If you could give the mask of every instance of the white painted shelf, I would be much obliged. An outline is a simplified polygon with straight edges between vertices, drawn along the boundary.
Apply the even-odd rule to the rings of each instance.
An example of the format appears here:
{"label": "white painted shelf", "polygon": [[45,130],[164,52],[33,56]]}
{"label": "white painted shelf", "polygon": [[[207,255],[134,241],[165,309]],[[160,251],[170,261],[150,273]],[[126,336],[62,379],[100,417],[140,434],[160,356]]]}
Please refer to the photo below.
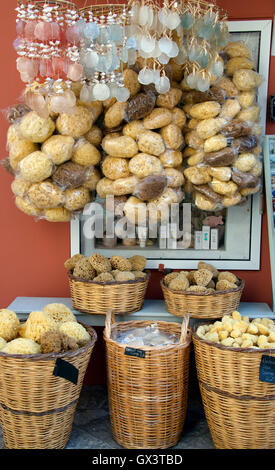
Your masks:
{"label": "white painted shelf", "polygon": [[[14,311],[18,314],[19,318],[25,318],[31,311],[41,311],[46,304],[51,303],[62,303],[69,307],[77,317],[81,321],[93,326],[105,326],[105,315],[94,315],[84,314],[73,309],[71,298],[33,297],[17,297],[7,308]],[[145,320],[179,322],[177,323],[182,323],[182,317],[178,317],[167,312],[164,300],[145,300],[142,310],[133,313],[129,315],[116,315],[116,321]],[[240,305],[239,310],[242,315],[246,315],[251,318],[264,317],[275,318],[275,314],[266,303],[257,303],[241,302]]]}

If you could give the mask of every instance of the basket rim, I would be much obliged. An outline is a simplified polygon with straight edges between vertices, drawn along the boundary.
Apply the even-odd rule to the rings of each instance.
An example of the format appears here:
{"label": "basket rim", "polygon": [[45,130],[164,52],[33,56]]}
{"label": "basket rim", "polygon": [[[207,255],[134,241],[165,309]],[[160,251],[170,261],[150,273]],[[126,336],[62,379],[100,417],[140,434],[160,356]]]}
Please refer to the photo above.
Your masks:
{"label": "basket rim", "polygon": [[[185,343],[177,343],[166,346],[161,347],[151,346],[141,346],[133,349],[139,349],[152,352],[160,352],[169,350],[173,348],[186,347],[190,345],[192,341],[192,332],[190,327],[187,328],[187,335]],[[111,325],[111,332],[117,326],[132,324],[138,325],[139,324],[144,324],[149,325],[153,322],[159,324],[163,324],[168,327],[169,325],[178,326],[181,330],[181,324],[176,322],[171,322],[147,320],[130,320],[126,321],[116,322]],[[127,346],[128,347],[132,347],[127,344],[119,342],[110,337],[106,337],[106,326],[103,332],[103,336],[105,341],[116,345],[125,350]]]}
{"label": "basket rim", "polygon": [[[26,359],[47,360],[61,358],[72,358],[79,355],[79,354],[88,350],[96,344],[97,338],[97,334],[93,327],[84,323],[80,321],[76,322],[80,324],[88,331],[90,335],[90,341],[80,348],[76,350],[68,351],[60,353],[49,353],[45,354],[41,353],[37,354],[11,354],[0,351],[0,358],[5,358]],[[21,319],[19,323],[24,323],[27,319]],[[93,336],[91,336],[92,332]]]}
{"label": "basket rim", "polygon": [[[263,351],[270,355],[270,352],[275,354],[275,348],[247,348],[235,347],[227,346],[217,343],[206,340],[197,335],[196,331],[199,325],[203,327],[203,323],[197,322],[191,327],[192,336],[192,340],[194,337],[196,340],[224,351],[244,352],[245,353],[259,353],[263,354]],[[204,324],[208,324],[213,322],[212,321],[206,321]]]}
{"label": "basket rim", "polygon": [[245,281],[238,277],[236,278],[240,281],[240,285],[236,288],[231,289],[227,290],[211,292],[205,292],[205,293],[190,291],[180,291],[174,290],[170,288],[164,284],[164,277],[160,282],[162,289],[165,289],[172,293],[174,293],[178,295],[184,296],[207,297],[215,297],[219,295],[234,293],[238,292],[243,289],[245,285]]}
{"label": "basket rim", "polygon": [[144,283],[148,281],[150,277],[152,271],[148,270],[144,271],[146,275],[146,278],[140,278],[132,280],[124,281],[116,281],[100,282],[96,282],[92,280],[84,280],[75,276],[73,276],[72,271],[73,270],[68,270],[67,273],[68,276],[71,281],[81,282],[83,284],[88,284],[100,286],[104,286],[125,285],[129,285],[133,284]]}

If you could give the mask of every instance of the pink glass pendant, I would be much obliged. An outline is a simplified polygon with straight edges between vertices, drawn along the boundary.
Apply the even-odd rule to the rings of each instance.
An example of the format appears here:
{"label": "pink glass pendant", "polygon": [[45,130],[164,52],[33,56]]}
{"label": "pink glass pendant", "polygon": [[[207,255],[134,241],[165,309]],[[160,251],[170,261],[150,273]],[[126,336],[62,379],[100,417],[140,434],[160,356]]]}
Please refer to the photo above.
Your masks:
{"label": "pink glass pendant", "polygon": [[76,98],[74,94],[71,90],[67,90],[61,95],[55,95],[51,97],[50,105],[50,109],[52,112],[62,114],[60,113],[72,114],[75,110]]}
{"label": "pink glass pendant", "polygon": [[31,41],[34,41],[35,39],[35,30],[37,23],[33,21],[28,21],[25,26],[24,32],[24,36],[27,40]]}
{"label": "pink glass pendant", "polygon": [[60,78],[66,78],[66,74],[64,72],[65,62],[63,58],[57,57],[53,57],[52,62],[52,66],[53,74],[52,78],[56,80]]}
{"label": "pink glass pendant", "polygon": [[43,42],[47,42],[52,40],[56,40],[60,39],[60,29],[57,23],[50,23],[41,21],[37,23],[37,24],[34,31],[35,38]]}
{"label": "pink glass pendant", "polygon": [[53,69],[51,60],[41,60],[40,63],[39,72],[40,70],[40,76],[43,77],[51,77],[53,73]]}
{"label": "pink glass pendant", "polygon": [[17,36],[22,37],[24,33],[24,22],[22,21],[18,21],[16,25],[16,30]]}
{"label": "pink glass pendant", "polygon": [[49,112],[47,103],[44,97],[40,94],[39,93],[27,92],[25,95],[25,101],[28,106],[40,116],[43,118],[47,118],[49,116]]}
{"label": "pink glass pendant", "polygon": [[21,57],[17,59],[17,70],[20,72],[22,81],[25,83],[28,83],[33,82],[38,72],[38,67],[36,61],[35,61],[31,59]]}
{"label": "pink glass pendant", "polygon": [[78,45],[80,42],[81,37],[80,32],[78,25],[68,26],[66,33],[66,37],[68,42],[73,44]]}
{"label": "pink glass pendant", "polygon": [[80,81],[83,75],[83,68],[81,64],[75,63],[71,63],[68,68],[68,72],[67,75],[68,79],[69,79],[75,82]]}

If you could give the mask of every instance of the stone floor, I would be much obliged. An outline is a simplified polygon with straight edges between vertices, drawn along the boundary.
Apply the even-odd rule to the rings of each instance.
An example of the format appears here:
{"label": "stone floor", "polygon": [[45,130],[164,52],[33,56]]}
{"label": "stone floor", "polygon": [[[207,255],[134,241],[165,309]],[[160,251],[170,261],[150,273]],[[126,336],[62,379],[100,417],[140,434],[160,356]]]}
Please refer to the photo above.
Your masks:
{"label": "stone floor", "polygon": [[[105,386],[87,386],[82,389],[73,425],[71,436],[66,448],[69,449],[120,449],[121,447],[113,440],[111,430],[109,418],[107,392]],[[189,391],[189,398],[187,415],[181,439],[173,449],[213,449],[214,447],[205,417],[198,389],[190,384]],[[0,427],[0,449],[4,448],[2,433]]]}

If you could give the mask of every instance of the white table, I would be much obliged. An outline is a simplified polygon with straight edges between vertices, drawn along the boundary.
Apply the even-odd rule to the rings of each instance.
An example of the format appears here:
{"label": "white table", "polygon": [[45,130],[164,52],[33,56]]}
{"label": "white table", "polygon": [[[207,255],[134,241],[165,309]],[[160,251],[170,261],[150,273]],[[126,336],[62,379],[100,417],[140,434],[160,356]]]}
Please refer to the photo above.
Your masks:
{"label": "white table", "polygon": [[[46,304],[51,303],[62,303],[69,307],[80,321],[93,326],[105,326],[105,315],[94,315],[84,314],[73,309],[71,298],[43,297],[17,297],[8,307],[8,309],[12,310],[17,314],[20,319],[26,318],[29,313],[33,311],[41,311]],[[145,300],[142,310],[133,313],[129,315],[116,315],[116,321],[145,320],[159,321],[182,322],[182,317],[178,317],[167,312],[164,300]],[[266,303],[259,303],[241,302],[239,309],[241,315],[246,315],[251,318],[266,317],[275,319],[275,314]],[[196,319],[190,319],[196,321]]]}

